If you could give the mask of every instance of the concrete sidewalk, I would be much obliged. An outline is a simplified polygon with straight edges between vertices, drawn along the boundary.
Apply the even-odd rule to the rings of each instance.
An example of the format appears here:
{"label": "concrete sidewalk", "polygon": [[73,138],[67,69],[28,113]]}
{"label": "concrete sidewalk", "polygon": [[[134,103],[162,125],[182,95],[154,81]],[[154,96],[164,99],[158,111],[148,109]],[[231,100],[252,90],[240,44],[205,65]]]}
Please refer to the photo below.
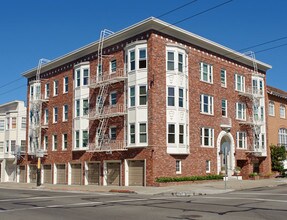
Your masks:
{"label": "concrete sidewalk", "polygon": [[262,187],[273,187],[284,184],[287,184],[287,179],[281,178],[277,178],[273,179],[251,180],[231,180],[226,182],[226,190],[224,181],[213,181],[201,183],[202,182],[196,182],[191,184],[171,186],[157,187],[146,187],[124,186],[98,186],[90,185],[86,186],[80,185],[57,185],[47,184],[37,187],[35,183],[0,183],[0,188],[15,189],[26,189],[43,190],[62,191],[85,192],[103,192],[110,193],[108,192],[121,193],[135,193],[145,195],[167,195],[182,196],[203,195],[224,193],[236,190],[248,189]]}

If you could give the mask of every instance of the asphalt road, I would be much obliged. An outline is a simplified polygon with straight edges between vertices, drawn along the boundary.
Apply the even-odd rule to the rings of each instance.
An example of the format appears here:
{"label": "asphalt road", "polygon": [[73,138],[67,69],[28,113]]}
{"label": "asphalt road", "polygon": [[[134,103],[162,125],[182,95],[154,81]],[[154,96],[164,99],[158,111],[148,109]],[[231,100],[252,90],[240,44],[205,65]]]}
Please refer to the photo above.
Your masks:
{"label": "asphalt road", "polygon": [[274,220],[287,219],[287,184],[270,188],[259,188],[250,190],[234,191],[229,193],[208,195],[194,196],[179,195],[152,196],[132,194],[98,193],[59,192],[51,191],[29,190],[0,189],[0,220],[14,220],[18,219],[41,220],[51,219],[56,220],[67,219],[71,220],[94,219],[116,219],[148,220],[155,219],[159,220],[164,219],[192,219],[196,220],[237,219],[270,219]]}

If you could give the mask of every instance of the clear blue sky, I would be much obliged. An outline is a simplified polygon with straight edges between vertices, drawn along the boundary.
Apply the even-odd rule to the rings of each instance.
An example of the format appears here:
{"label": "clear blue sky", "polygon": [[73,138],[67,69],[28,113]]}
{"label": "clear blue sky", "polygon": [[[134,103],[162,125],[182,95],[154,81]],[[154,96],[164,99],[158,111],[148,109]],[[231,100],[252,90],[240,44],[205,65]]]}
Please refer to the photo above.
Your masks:
{"label": "clear blue sky", "polygon": [[[1,67],[0,72],[1,76],[0,87],[0,104],[17,99],[26,101],[26,80],[20,74],[36,66],[40,58],[54,59],[69,52],[94,41],[98,40],[100,31],[105,28],[109,29],[115,32],[151,16],[157,17],[191,1],[192,0],[146,0],[142,1],[128,0],[115,1],[83,0],[9,0],[0,2],[0,61]],[[250,49],[256,52],[273,47],[279,46],[279,48],[256,53],[256,58],[273,66],[272,70],[267,73],[267,83],[271,85],[287,91],[287,76],[286,71],[287,55],[287,0],[234,0],[223,6],[177,24],[177,26],[233,49],[238,50],[280,38],[286,38],[275,42]],[[198,0],[181,9],[159,18],[170,23],[174,23],[225,2],[229,0]]]}

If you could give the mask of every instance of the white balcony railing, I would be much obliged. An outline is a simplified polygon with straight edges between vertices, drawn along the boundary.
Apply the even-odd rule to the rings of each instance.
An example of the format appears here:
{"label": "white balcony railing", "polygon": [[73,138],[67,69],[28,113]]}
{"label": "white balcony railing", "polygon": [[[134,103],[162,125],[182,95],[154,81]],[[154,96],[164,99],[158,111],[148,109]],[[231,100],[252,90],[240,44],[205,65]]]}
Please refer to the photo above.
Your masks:
{"label": "white balcony railing", "polygon": [[89,118],[92,120],[100,119],[101,118],[114,117],[123,115],[127,114],[126,106],[124,105],[119,104],[115,105],[112,105],[104,106],[102,110],[101,111],[95,108],[94,109],[90,109],[89,114]]}

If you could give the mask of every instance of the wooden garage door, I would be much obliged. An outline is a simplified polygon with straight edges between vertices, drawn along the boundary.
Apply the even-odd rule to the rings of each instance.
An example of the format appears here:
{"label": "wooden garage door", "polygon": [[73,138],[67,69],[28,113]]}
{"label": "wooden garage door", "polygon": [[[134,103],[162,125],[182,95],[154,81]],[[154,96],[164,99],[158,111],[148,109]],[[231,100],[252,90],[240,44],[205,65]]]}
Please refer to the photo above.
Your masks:
{"label": "wooden garage door", "polygon": [[35,165],[31,165],[29,166],[30,170],[29,176],[30,180],[30,183],[36,183],[37,177],[37,167]]}
{"label": "wooden garage door", "polygon": [[81,185],[82,175],[81,168],[81,164],[71,164],[71,184],[74,185]]}
{"label": "wooden garage door", "polygon": [[144,161],[136,160],[132,161],[129,161],[129,185],[132,186],[144,186]]}
{"label": "wooden garage door", "polygon": [[66,184],[66,172],[65,165],[56,165],[57,171],[57,184]]}
{"label": "wooden garage door", "polygon": [[118,186],[120,185],[120,163],[107,163],[107,185],[111,185]]}
{"label": "wooden garage door", "polygon": [[43,179],[44,183],[52,184],[52,172],[51,165],[44,165],[43,168],[43,173],[44,177]]}
{"label": "wooden garage door", "polygon": [[26,175],[25,166],[19,166],[19,182],[21,183],[25,183],[26,181],[26,177],[25,179]]}
{"label": "wooden garage door", "polygon": [[99,173],[100,164],[98,163],[89,163],[88,166],[88,184],[92,185],[92,184],[96,185],[100,185],[100,171]]}

